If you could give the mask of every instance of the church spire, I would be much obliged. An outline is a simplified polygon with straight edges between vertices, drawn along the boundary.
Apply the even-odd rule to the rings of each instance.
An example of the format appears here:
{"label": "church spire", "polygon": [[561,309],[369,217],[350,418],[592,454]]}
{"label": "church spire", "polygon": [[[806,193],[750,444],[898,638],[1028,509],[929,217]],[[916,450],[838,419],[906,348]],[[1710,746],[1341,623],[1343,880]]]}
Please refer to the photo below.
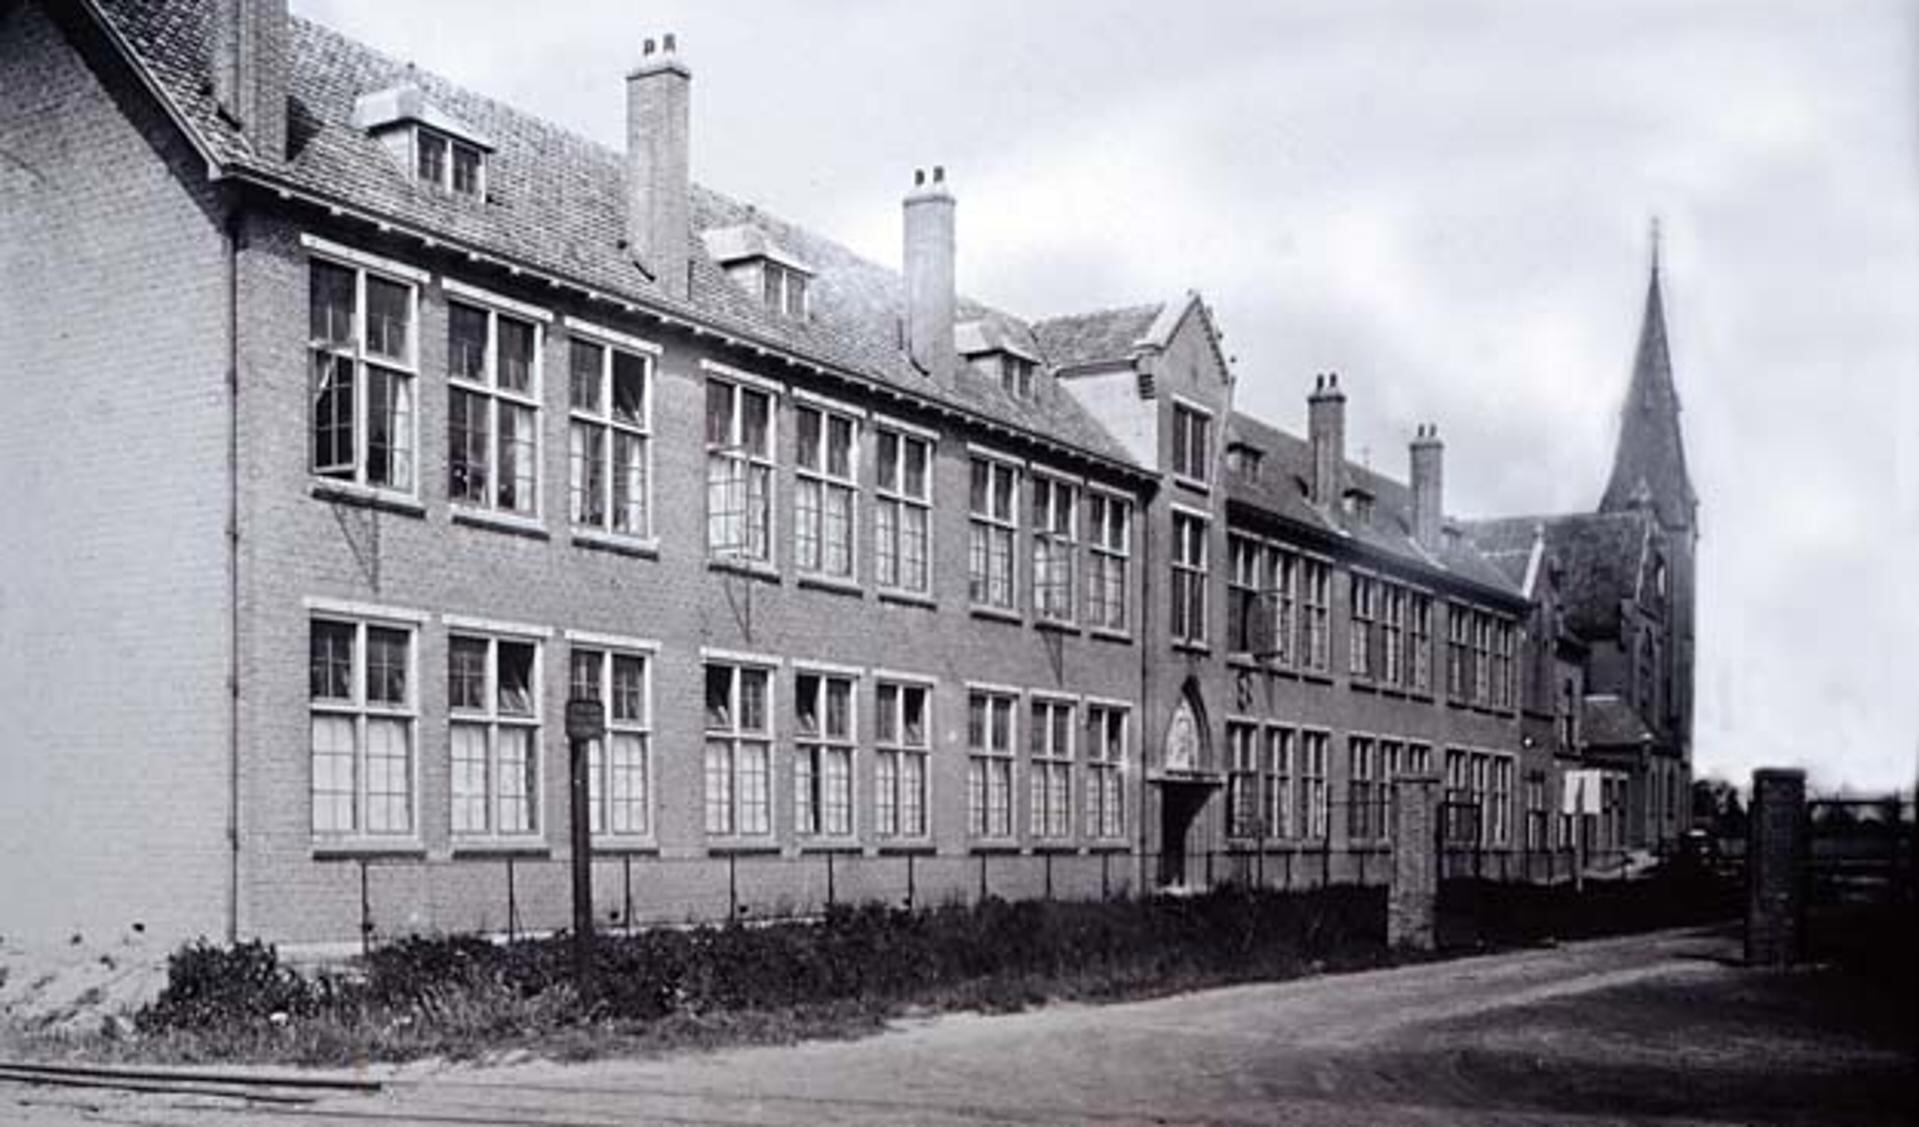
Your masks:
{"label": "church spire", "polygon": [[1696,502],[1686,465],[1679,421],[1679,402],[1673,382],[1661,288],[1659,227],[1654,219],[1650,276],[1632,378],[1622,410],[1619,436],[1612,472],[1600,505],[1601,511],[1617,511],[1648,504],[1667,528],[1693,528]]}

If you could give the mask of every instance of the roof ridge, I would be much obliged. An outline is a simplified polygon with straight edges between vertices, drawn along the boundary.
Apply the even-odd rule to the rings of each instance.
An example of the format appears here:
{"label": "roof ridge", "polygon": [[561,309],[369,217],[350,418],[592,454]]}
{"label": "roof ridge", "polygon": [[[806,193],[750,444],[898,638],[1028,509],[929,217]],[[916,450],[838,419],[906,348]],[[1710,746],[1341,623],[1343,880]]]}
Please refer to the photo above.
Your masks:
{"label": "roof ridge", "polygon": [[1143,314],[1150,310],[1156,314],[1165,309],[1170,302],[1163,300],[1111,306],[1035,318],[1031,322],[1032,327],[1072,320],[1080,320],[1121,315],[1132,315]]}

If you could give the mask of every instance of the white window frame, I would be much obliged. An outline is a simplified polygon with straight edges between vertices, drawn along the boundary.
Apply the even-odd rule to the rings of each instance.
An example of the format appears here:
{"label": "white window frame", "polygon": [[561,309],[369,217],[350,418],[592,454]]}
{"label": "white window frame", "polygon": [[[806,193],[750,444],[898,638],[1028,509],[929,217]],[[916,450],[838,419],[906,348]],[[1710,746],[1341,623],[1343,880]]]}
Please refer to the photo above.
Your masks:
{"label": "white window frame", "polygon": [[1382,741],[1372,734],[1355,732],[1347,735],[1347,766],[1348,786],[1347,803],[1348,835],[1351,840],[1363,842],[1376,841],[1386,836],[1384,796],[1388,778],[1382,767]]}
{"label": "white window frame", "polygon": [[[1035,693],[1027,696],[1028,734],[1028,833],[1034,841],[1057,845],[1071,840],[1075,832],[1073,779],[1078,735],[1078,703],[1074,698]],[[1059,746],[1058,739],[1063,731],[1065,746]],[[1064,713],[1064,725],[1060,723],[1060,713]]]}
{"label": "white window frame", "polygon": [[1348,672],[1353,678],[1370,681],[1375,675],[1374,654],[1379,608],[1379,581],[1373,574],[1354,569],[1350,574],[1349,593]]}
{"label": "white window frame", "polygon": [[[1211,526],[1209,517],[1190,510],[1175,508],[1171,514],[1173,544],[1170,559],[1173,581],[1169,587],[1169,634],[1176,645],[1203,647],[1207,645],[1209,563]],[[1197,544],[1197,559],[1189,558],[1189,549]],[[1182,526],[1197,531],[1190,541]]]}
{"label": "white window frame", "polygon": [[[654,416],[657,388],[657,349],[635,346],[641,343],[609,331],[595,331],[570,319],[567,364],[568,431],[568,514],[571,526],[595,535],[644,544],[654,542],[655,503],[654,498],[655,465]],[[621,436],[639,445],[641,480],[638,499],[640,528],[621,528],[615,505],[615,453],[617,441]],[[614,373],[616,353],[638,361],[642,366],[641,419],[621,419],[614,409]],[[581,346],[600,350],[596,407],[575,405],[573,391],[574,357]],[[587,492],[586,462],[596,460],[603,466],[597,520],[588,520],[579,499]],[[579,436],[591,436],[593,451],[587,454]]]}
{"label": "white window frame", "polygon": [[[449,691],[447,706],[449,741],[449,827],[456,846],[472,843],[543,841],[546,832],[544,798],[546,766],[544,699],[546,647],[543,638],[535,633],[486,627],[476,621],[448,619],[446,658],[450,685],[455,640],[477,641],[485,644],[481,708],[455,708]],[[459,826],[460,803],[474,801],[473,796],[460,794],[458,766],[452,733],[461,727],[481,730],[484,788],[478,799],[485,813],[483,826]],[[524,715],[500,710],[499,650],[502,643],[529,647],[533,651],[527,686],[531,711]],[[520,796],[526,811],[524,826],[505,827],[503,814],[508,801],[502,785],[506,775],[502,757],[501,734],[508,730],[526,733],[525,793]]]}
{"label": "white window frame", "polygon": [[1327,841],[1330,834],[1330,801],[1328,771],[1332,733],[1324,729],[1300,728],[1295,749],[1297,777],[1300,781],[1301,817],[1301,837],[1307,840]]}
{"label": "white window frame", "polygon": [[1088,628],[1125,636],[1130,631],[1130,546],[1133,524],[1133,506],[1130,498],[1088,484],[1084,497],[1088,531],[1087,537],[1086,617]]}
{"label": "white window frame", "polygon": [[[967,685],[968,796],[967,819],[968,838],[976,842],[1012,842],[1017,830],[1014,814],[1015,752],[1019,737],[1020,693],[1000,686]],[[1005,717],[1005,743],[997,745],[993,739],[994,712],[1003,706]],[[972,724],[974,701],[980,701],[983,710],[979,741],[974,739]]]}
{"label": "white window frame", "polygon": [[[1173,434],[1171,448],[1174,477],[1182,483],[1202,489],[1211,488],[1211,455],[1214,437],[1215,411],[1179,395],[1172,398],[1172,420]],[[1199,438],[1196,464],[1193,437],[1194,427]]]}
{"label": "white window frame", "polygon": [[[856,412],[828,404],[816,398],[796,396],[794,407],[795,475],[793,531],[795,568],[802,573],[848,582],[856,582],[859,574],[859,537],[861,502],[862,420]],[[839,571],[828,567],[828,500],[835,495],[844,497],[846,508],[844,536],[845,567]],[[831,428],[836,421],[848,427],[846,472],[838,475],[830,470]],[[803,414],[818,418],[818,443],[813,464],[808,464],[800,447]],[[801,506],[810,489],[816,491],[818,502],[810,514]],[[809,562],[804,547],[810,524],[814,558]]]}
{"label": "white window frame", "polygon": [[[449,439],[448,490],[451,505],[460,509],[522,518],[538,523],[542,517],[542,467],[545,455],[543,403],[546,326],[519,309],[504,309],[498,299],[491,300],[469,287],[456,287],[448,282],[447,317],[448,332],[447,373],[449,388],[447,427]],[[484,401],[488,482],[482,501],[456,496],[453,485],[452,404],[454,394],[466,394]],[[525,507],[508,508],[499,504],[503,442],[499,421],[505,403],[531,412],[530,483],[526,486],[529,502]],[[462,306],[487,317],[480,380],[474,380],[455,372],[452,345],[453,307]],[[499,386],[500,320],[504,318],[526,326],[530,330],[532,347],[526,391],[513,391]]]}
{"label": "white window frame", "polygon": [[[934,530],[933,496],[937,451],[937,436],[876,417],[874,421],[875,499],[874,533],[875,541],[875,583],[881,590],[899,592],[921,597],[931,596],[932,584]],[[916,578],[908,575],[904,547],[907,541],[906,526],[910,515],[919,521],[922,545]],[[909,443],[924,449],[924,466],[919,495],[908,490],[905,470]],[[892,465],[887,465],[882,452],[889,437],[895,445]]]}
{"label": "white window frame", "polygon": [[[319,480],[387,496],[417,501],[420,490],[420,381],[419,377],[420,291],[428,277],[424,272],[304,237],[303,244],[308,251],[308,420],[306,433],[309,474]],[[375,367],[393,376],[407,396],[404,485],[370,481],[371,447],[369,370]],[[349,364],[352,377],[352,450],[346,463],[321,460],[318,432],[320,363],[327,360]],[[407,304],[406,346],[404,357],[375,352],[369,345],[368,279],[405,289]],[[326,335],[315,335],[312,327],[315,266],[341,270],[353,276],[353,302],[346,340],[336,339],[330,328]],[[389,451],[393,451],[393,427],[389,419]]]}
{"label": "white window frame", "polygon": [[1297,731],[1291,727],[1268,725],[1262,730],[1261,769],[1265,777],[1264,810],[1267,838],[1274,840],[1288,840],[1298,838],[1301,819],[1297,762],[1299,741]]}
{"label": "white window frame", "polygon": [[[924,841],[931,837],[931,755],[933,739],[934,682],[905,675],[876,672],[874,694],[875,714],[874,823],[875,837],[888,841]],[[921,694],[920,730],[918,740],[908,740],[906,721],[908,693]],[[917,823],[908,821],[908,773],[905,769],[909,761],[918,763]],[[894,703],[894,715],[884,719],[884,704],[890,690]]]}
{"label": "white window frame", "polygon": [[804,319],[807,313],[810,277],[807,272],[770,258],[762,258],[760,262],[761,282],[761,300],[768,310],[777,315],[793,319]]}
{"label": "white window frame", "polygon": [[[703,654],[701,687],[704,737],[702,747],[703,809],[702,824],[708,840],[771,840],[775,832],[775,750],[778,738],[778,664],[733,660]],[[712,669],[729,670],[728,728],[715,727],[705,713],[706,683]],[[764,728],[745,728],[741,709],[744,675],[750,673],[765,678]],[[756,796],[747,795],[742,784],[753,777],[742,754],[753,749],[763,749],[764,759]],[[724,797],[715,797],[716,769],[725,783]],[[724,751],[726,761],[716,765],[715,750]],[[758,815],[750,821],[746,815]]]}
{"label": "white window frame", "polygon": [[[701,424],[706,454],[706,549],[711,559],[769,568],[774,566],[777,539],[779,422],[782,395],[777,386],[708,364],[701,404]],[[745,403],[748,396],[762,396],[766,402],[766,433],[764,450],[747,450],[745,443]],[[723,388],[728,398],[726,438],[716,441],[711,432],[711,397],[715,388]],[[715,491],[737,488],[745,493],[737,513],[730,507],[723,512],[716,509]],[[739,542],[731,543],[717,531],[735,518],[739,524]],[[762,481],[763,496],[756,511],[753,492],[755,480]],[[721,466],[728,467],[723,478],[714,475]],[[755,527],[757,516],[763,520],[763,528]]]}
{"label": "white window frame", "polygon": [[1331,595],[1335,568],[1330,562],[1319,557],[1301,554],[1298,574],[1301,639],[1299,654],[1299,668],[1321,674],[1329,674],[1331,670]]}
{"label": "white window frame", "polygon": [[1084,711],[1086,780],[1083,787],[1086,815],[1084,837],[1096,841],[1118,841],[1126,838],[1127,771],[1132,707],[1128,703],[1088,697],[1081,702]]}
{"label": "white window frame", "polygon": [[[856,802],[860,739],[861,675],[852,671],[796,662],[794,669],[794,830],[796,837],[809,840],[852,841],[859,833]],[[835,806],[827,792],[831,777],[825,768],[834,756],[844,756],[844,801],[838,804],[845,817],[843,828],[834,828],[827,818]],[[843,683],[847,691],[844,733],[835,733],[828,728],[830,684]],[[804,682],[814,678],[814,715],[819,729],[810,736],[800,728],[799,709],[805,698]]]}
{"label": "white window frame", "polygon": [[1254,719],[1243,717],[1229,717],[1226,724],[1226,750],[1227,784],[1226,803],[1227,837],[1237,840],[1255,840],[1265,833],[1261,762],[1266,750],[1259,723]]}
{"label": "white window frame", "polygon": [[[577,692],[573,663],[578,656],[592,654],[600,660],[595,699],[602,702],[607,738],[590,742],[588,749],[589,793],[592,841],[610,848],[651,844],[657,836],[655,741],[653,737],[654,681],[657,647],[646,643],[571,632],[567,633],[569,698]],[[614,739],[622,737],[638,741],[640,759],[638,804],[642,825],[640,829],[616,828],[615,762],[611,754]],[[641,715],[638,720],[618,716],[613,692],[615,663],[622,659],[641,662]]]}
{"label": "white window frame", "polygon": [[[384,845],[417,843],[420,837],[419,670],[419,622],[411,618],[391,618],[368,613],[312,607],[308,614],[309,718],[308,751],[309,828],[315,844],[379,843]],[[401,829],[370,829],[372,806],[369,725],[379,720],[398,721],[407,739],[406,797],[406,825]],[[322,717],[346,719],[352,723],[353,738],[348,827],[319,826],[317,751],[314,746],[313,722]],[[370,701],[367,691],[367,644],[369,628],[401,632],[407,640],[406,699],[399,704]],[[353,630],[347,675],[349,691],[346,697],[315,696],[312,691],[313,628],[317,623]]]}
{"label": "white window frame", "polygon": [[[1023,495],[1021,464],[974,450],[969,463],[968,505],[969,511],[968,580],[969,602],[975,607],[1016,615],[1019,607],[1018,558],[1019,517]],[[972,476],[983,468],[986,474],[985,509],[973,505]],[[1000,474],[1007,475],[1010,485],[1004,510],[997,502]],[[1003,557],[1005,576],[998,576],[993,562]],[[1004,598],[995,597],[995,584],[1003,579]]]}
{"label": "white window frame", "polygon": [[1070,626],[1076,621],[1079,525],[1084,486],[1079,480],[1033,467],[1029,480],[1030,527],[1032,544],[1031,579],[1033,614],[1037,620]]}
{"label": "white window frame", "polygon": [[[413,127],[412,164],[411,172],[415,180],[449,196],[479,200],[486,199],[488,154],[485,148],[460,139],[448,133],[417,124]],[[461,149],[474,154],[476,168],[473,191],[460,190],[455,183],[456,155]],[[429,140],[438,142],[442,147],[439,172],[436,178],[429,178],[421,166],[421,157]]]}

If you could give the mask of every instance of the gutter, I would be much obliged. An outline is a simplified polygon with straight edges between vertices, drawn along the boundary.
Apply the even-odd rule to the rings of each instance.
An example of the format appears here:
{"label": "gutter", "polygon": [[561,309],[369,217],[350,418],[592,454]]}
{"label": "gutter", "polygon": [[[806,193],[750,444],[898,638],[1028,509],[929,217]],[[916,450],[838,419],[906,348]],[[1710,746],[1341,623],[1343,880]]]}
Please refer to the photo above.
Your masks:
{"label": "gutter", "polygon": [[236,943],[239,937],[240,875],[240,713],[239,452],[238,448],[239,344],[238,337],[240,292],[238,257],[243,214],[236,202],[230,207],[225,224],[227,387],[226,449],[227,461],[226,569],[228,609],[227,642],[229,649],[227,739],[228,744],[226,837],[229,855],[225,921],[227,943]]}

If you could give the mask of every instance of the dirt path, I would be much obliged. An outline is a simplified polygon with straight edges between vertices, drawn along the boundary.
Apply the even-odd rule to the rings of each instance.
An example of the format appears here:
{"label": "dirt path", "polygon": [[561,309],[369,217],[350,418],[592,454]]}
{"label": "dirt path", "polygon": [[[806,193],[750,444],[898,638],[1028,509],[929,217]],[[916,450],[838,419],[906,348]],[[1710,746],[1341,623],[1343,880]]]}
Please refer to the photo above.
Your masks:
{"label": "dirt path", "polygon": [[311,1106],[251,1107],[228,1100],[179,1101],[0,1086],[0,1117],[51,1123],[275,1123],[616,1124],[1147,1124],[1814,1123],[1914,1121],[1910,1044],[1817,976],[1759,976],[1728,966],[1724,938],[1667,933],[1417,967],[1204,992],[1136,1004],[1058,1007],[1006,1017],[952,1016],[909,1024],[876,1038],[645,1061],[491,1067],[411,1066],[386,1072],[387,1090],[377,1097],[327,1098]]}

